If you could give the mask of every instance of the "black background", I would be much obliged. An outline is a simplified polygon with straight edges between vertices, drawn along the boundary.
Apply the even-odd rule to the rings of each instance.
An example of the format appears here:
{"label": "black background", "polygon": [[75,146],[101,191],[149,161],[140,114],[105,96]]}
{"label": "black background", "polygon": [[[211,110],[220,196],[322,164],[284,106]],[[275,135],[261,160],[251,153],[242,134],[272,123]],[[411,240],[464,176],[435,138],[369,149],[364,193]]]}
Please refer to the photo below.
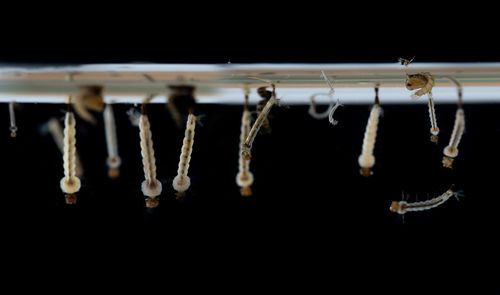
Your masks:
{"label": "black background", "polygon": [[[441,105],[436,96],[438,124],[441,129],[439,145],[429,142],[429,122],[425,104],[385,105],[381,96],[384,114],[380,121],[375,154],[377,161],[372,178],[364,179],[358,173],[357,160],[370,107],[347,105],[338,111],[339,126],[332,127],[325,121],[316,121],[307,114],[307,106],[283,106],[272,111],[272,134],[257,136],[251,168],[255,175],[254,196],[242,199],[235,183],[241,106],[200,105],[204,126],[197,129],[190,171],[192,186],[184,204],[175,202],[170,184],[176,172],[183,131],[176,130],[163,105],[149,107],[159,177],[165,187],[157,210],[145,210],[140,187],[142,176],[138,130],[128,122],[125,113],[131,106],[116,106],[120,153],[123,159],[122,176],[115,182],[106,178],[106,154],[102,121],[94,127],[78,119],[77,146],[86,172],[77,206],[66,206],[58,184],[62,174],[62,157],[49,136],[40,133],[40,125],[53,116],[64,118],[64,105],[25,104],[16,109],[20,135],[15,140],[8,137],[7,105],[4,118],[5,134],[1,150],[3,157],[2,229],[5,261],[14,259],[9,269],[12,277],[38,277],[45,272],[51,278],[42,282],[50,286],[65,282],[81,289],[97,281],[124,286],[143,283],[169,288],[181,279],[183,287],[221,288],[237,292],[253,288],[294,289],[310,290],[320,289],[336,290],[345,285],[355,291],[363,287],[400,292],[440,281],[445,288],[468,286],[472,274],[481,276],[475,288],[496,285],[498,249],[497,147],[500,127],[497,121],[498,104],[465,105],[466,129],[453,170],[441,168],[440,160],[453,126],[455,105]],[[373,7],[330,9],[296,7],[296,12],[278,13],[280,6],[267,6],[246,11],[222,9],[199,16],[203,8],[171,7],[167,10],[140,9],[134,11],[85,9],[72,19],[65,14],[11,13],[12,19],[4,18],[3,44],[0,50],[0,61],[7,63],[37,63],[60,64],[142,62],[173,63],[200,63],[305,62],[322,63],[395,62],[398,57],[415,57],[417,62],[476,62],[499,61],[498,46],[490,36],[496,26],[483,7],[461,12],[430,10],[427,6],[413,5],[380,15]],[[431,211],[405,215],[405,220],[387,210],[392,200],[400,200],[402,191],[419,200],[445,192],[453,182],[465,194],[459,201],[453,199]],[[29,26],[21,29],[20,20],[29,20]],[[377,276],[383,277],[373,283],[362,284]],[[343,278],[357,281],[353,285]]]}

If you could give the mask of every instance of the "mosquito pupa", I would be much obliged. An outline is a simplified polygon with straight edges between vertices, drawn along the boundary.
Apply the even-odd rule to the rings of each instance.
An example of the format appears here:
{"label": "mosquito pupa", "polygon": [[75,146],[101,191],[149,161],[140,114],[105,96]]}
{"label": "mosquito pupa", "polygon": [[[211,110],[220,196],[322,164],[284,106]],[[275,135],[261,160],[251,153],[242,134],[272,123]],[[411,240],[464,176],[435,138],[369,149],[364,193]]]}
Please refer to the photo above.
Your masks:
{"label": "mosquito pupa", "polygon": [[68,104],[68,110],[65,117],[64,140],[63,138],[64,146],[63,158],[64,176],[60,182],[60,186],[62,190],[65,194],[66,204],[72,204],[76,203],[77,199],[76,194],[80,189],[81,185],[80,179],[76,175],[76,121],[73,113],[70,106]]}
{"label": "mosquito pupa", "polygon": [[379,118],[382,111],[382,109],[379,104],[378,92],[379,88],[378,83],[375,87],[375,102],[371,110],[367,125],[365,130],[362,148],[361,154],[358,159],[358,162],[361,168],[360,172],[364,177],[368,177],[372,174],[371,169],[375,163],[375,158],[373,154],[376,138]]}
{"label": "mosquito pupa", "polygon": [[[333,84],[323,71],[321,71],[323,77],[329,86],[330,90],[327,94],[318,93],[311,95],[310,100],[310,104],[309,113],[313,118],[318,119],[323,119],[329,117],[329,122],[333,125],[335,125],[339,122],[333,119],[333,115],[336,109],[341,105],[339,99],[337,99],[336,104],[333,100],[333,96],[334,92]],[[316,108],[315,97],[320,95],[327,95],[330,99],[330,104],[328,108],[325,112],[321,113],[317,113]]]}
{"label": "mosquito pupa", "polygon": [[10,136],[14,138],[15,137],[17,136],[17,132],[18,128],[17,129],[15,114],[14,107],[14,103],[12,100],[9,104],[10,125]]}
{"label": "mosquito pupa", "polygon": [[443,153],[444,155],[442,161],[443,166],[447,168],[452,168],[454,158],[458,156],[458,147],[465,128],[465,117],[463,108],[462,91],[462,87],[460,83],[456,79],[452,77],[445,77],[455,84],[457,88],[458,98],[458,102],[453,131],[448,145],[444,148]]}
{"label": "mosquito pupa", "polygon": [[105,132],[108,156],[106,162],[108,169],[108,176],[113,179],[118,177],[120,173],[121,158],[118,153],[118,146],[116,130],[116,126],[114,114],[112,104],[106,104],[103,114],[104,118]]}
{"label": "mosquito pupa", "polygon": [[431,209],[437,207],[442,204],[446,202],[449,198],[453,196],[458,197],[459,193],[454,191],[454,184],[447,191],[440,195],[434,198],[425,201],[415,202],[408,202],[403,200],[398,202],[399,201],[393,201],[390,207],[390,211],[403,215],[407,212],[416,211],[422,211]]}
{"label": "mosquito pupa", "polygon": [[142,183],[141,189],[146,198],[146,207],[151,208],[157,207],[159,202],[157,198],[161,193],[162,189],[162,183],[156,179],[156,163],[153,146],[152,136],[150,128],[150,123],[146,111],[145,105],[153,96],[152,94],[143,100],[140,119],[139,123],[140,139],[141,152],[145,179]]}
{"label": "mosquito pupa", "polygon": [[248,101],[249,91],[248,87],[244,87],[245,96],[245,100],[243,112],[241,122],[240,141],[239,160],[239,171],[236,176],[236,183],[240,188],[240,192],[242,196],[252,196],[251,184],[252,186],[254,179],[253,173],[249,170],[250,164],[250,160],[244,158],[242,151],[242,147],[250,131],[251,127],[251,113],[248,108]]}
{"label": "mosquito pupa", "polygon": [[182,145],[177,174],[173,181],[173,188],[177,191],[176,196],[177,200],[181,200],[185,197],[185,193],[189,188],[191,183],[188,174],[189,165],[191,157],[194,140],[195,130],[196,123],[197,117],[191,113],[190,113],[187,120],[184,139],[183,140],[183,145]]}
{"label": "mosquito pupa", "polygon": [[[64,132],[62,127],[59,121],[59,119],[55,118],[51,118],[46,124],[47,129],[53,137],[54,141],[62,154],[64,154]],[[83,170],[81,162],[78,154],[76,150],[75,155],[75,164],[76,166],[75,171],[75,175],[80,179],[83,175]]]}
{"label": "mosquito pupa", "polygon": [[270,98],[264,107],[254,123],[245,141],[241,146],[241,152],[244,158],[248,160],[251,158],[251,150],[253,142],[258,132],[268,115],[273,105],[279,102],[279,99],[276,99],[275,94],[275,84],[271,83],[272,90]]}
{"label": "mosquito pupa", "polygon": [[97,122],[93,115],[88,110],[102,112],[104,107],[103,96],[103,86],[82,86],[79,93],[73,101],[74,110],[78,115],[80,117],[86,121],[96,125],[96,121]]}

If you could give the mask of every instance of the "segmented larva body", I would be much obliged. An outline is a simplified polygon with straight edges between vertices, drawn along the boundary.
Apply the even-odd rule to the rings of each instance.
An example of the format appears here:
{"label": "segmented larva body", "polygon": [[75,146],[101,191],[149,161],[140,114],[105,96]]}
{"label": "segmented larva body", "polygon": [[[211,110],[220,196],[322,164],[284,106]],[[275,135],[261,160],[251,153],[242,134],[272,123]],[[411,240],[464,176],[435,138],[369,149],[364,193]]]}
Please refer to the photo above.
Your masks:
{"label": "segmented larva body", "polygon": [[68,203],[72,203],[76,201],[74,194],[80,190],[81,184],[80,179],[76,175],[76,127],[75,129],[76,123],[75,118],[73,112],[68,111],[65,118],[64,139],[63,138],[64,146],[63,158],[64,176],[60,182],[60,186],[63,192],[68,195],[66,199]]}
{"label": "segmented larva body", "polygon": [[106,139],[108,156],[106,162],[109,169],[108,174],[110,178],[115,178],[119,176],[119,168],[121,164],[121,159],[118,153],[118,147],[116,131],[116,126],[114,114],[113,109],[111,104],[106,104],[103,115],[104,116],[105,130]]}
{"label": "segmented larva body", "polygon": [[173,181],[173,187],[177,192],[177,196],[180,200],[185,196],[185,192],[190,186],[190,179],[188,175],[189,164],[190,162],[194,140],[195,129],[196,123],[196,116],[190,113],[187,121],[184,140],[183,141],[177,174]]}
{"label": "segmented larva body", "polygon": [[153,199],[160,195],[162,190],[162,184],[156,178],[156,165],[153,146],[152,136],[150,128],[150,124],[147,115],[143,114],[140,117],[140,121],[139,123],[141,152],[145,179],[142,183],[141,189],[144,195],[148,197]]}
{"label": "segmented larva body", "polygon": [[[64,132],[62,127],[57,118],[51,118],[46,124],[48,130],[51,134],[53,138],[61,153],[64,154]],[[83,169],[79,157],[77,150],[75,153],[75,164],[76,166],[75,171],[75,175],[80,179],[83,175]]]}
{"label": "segmented larva body", "polygon": [[241,146],[241,152],[244,158],[248,160],[251,158],[251,150],[253,142],[258,132],[270,111],[273,105],[279,101],[275,98],[273,90],[273,95],[268,101],[262,111],[257,118],[252,127],[245,141]]}
{"label": "segmented larva body", "polygon": [[18,128],[17,129],[16,123],[14,107],[14,102],[10,102],[9,105],[10,124],[11,137],[16,137]]}
{"label": "segmented larva body", "polygon": [[413,74],[407,76],[406,87],[408,90],[412,90],[419,89],[418,91],[414,92],[411,96],[412,99],[415,99],[421,96],[430,92],[435,84],[434,78],[431,74],[427,72]]}
{"label": "segmented larva body", "polygon": [[456,112],[454,127],[452,133],[448,146],[444,148],[443,152],[444,156],[442,161],[444,167],[451,168],[452,166],[453,160],[458,154],[458,147],[465,128],[465,118],[463,109],[459,108]]}
{"label": "segmented larva body", "polygon": [[431,133],[432,134],[431,139],[432,142],[437,142],[438,140],[439,129],[437,125],[436,113],[435,112],[434,101],[433,97],[432,92],[428,92],[428,102],[429,116],[431,124],[430,134]]}
{"label": "segmented larva body", "polygon": [[371,176],[371,169],[375,163],[375,158],[373,154],[376,138],[379,118],[382,111],[382,109],[379,104],[374,104],[371,110],[365,132],[364,137],[361,154],[358,159],[358,162],[361,168],[361,174],[366,177]]}
{"label": "segmented larva body", "polygon": [[422,211],[431,209],[436,207],[442,204],[447,201],[450,197],[459,195],[458,193],[453,191],[453,185],[451,188],[441,195],[432,199],[426,201],[416,202],[411,203],[404,201],[398,201],[400,202],[395,201],[391,202],[390,211],[400,214],[405,214],[406,212],[417,211]]}
{"label": "segmented larva body", "polygon": [[252,195],[251,186],[253,184],[254,178],[252,173],[249,169],[250,163],[250,159],[245,159],[243,155],[242,148],[244,143],[247,138],[251,128],[251,112],[245,108],[243,112],[241,123],[240,144],[239,171],[236,177],[236,181],[237,185],[241,187],[241,196],[248,196]]}

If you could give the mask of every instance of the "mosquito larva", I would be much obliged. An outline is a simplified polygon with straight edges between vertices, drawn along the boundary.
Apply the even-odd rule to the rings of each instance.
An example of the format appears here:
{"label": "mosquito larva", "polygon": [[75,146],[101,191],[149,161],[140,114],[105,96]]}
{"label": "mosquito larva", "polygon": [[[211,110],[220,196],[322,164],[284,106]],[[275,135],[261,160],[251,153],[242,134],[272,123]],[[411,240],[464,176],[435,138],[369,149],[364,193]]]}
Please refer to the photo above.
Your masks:
{"label": "mosquito larva", "polygon": [[252,186],[254,179],[253,173],[249,169],[250,164],[250,160],[243,157],[242,151],[242,147],[250,131],[251,125],[251,113],[248,109],[248,99],[249,89],[245,87],[245,101],[244,108],[241,121],[240,146],[239,159],[239,171],[236,177],[236,183],[240,188],[240,192],[242,196],[252,196],[251,184]]}
{"label": "mosquito larva", "polygon": [[11,130],[10,136],[14,138],[15,137],[17,136],[17,131],[18,129],[16,123],[14,107],[14,103],[12,100],[9,104],[10,123],[10,132]]}
{"label": "mosquito larva", "polygon": [[430,131],[432,135],[431,136],[431,141],[436,143],[438,140],[439,129],[437,125],[436,113],[435,112],[434,101],[433,97],[432,92],[428,92],[428,103],[429,115],[431,124],[431,128]]}
{"label": "mosquito larva", "polygon": [[442,161],[443,166],[447,168],[452,168],[453,161],[456,156],[458,156],[458,146],[464,131],[465,127],[465,117],[463,108],[462,95],[462,86],[457,80],[452,77],[445,77],[453,82],[457,86],[458,98],[458,105],[455,118],[454,126],[450,140],[448,146],[444,148],[443,153],[444,155]]}
{"label": "mosquito larva", "polygon": [[[64,132],[62,127],[57,118],[51,118],[46,124],[48,130],[52,136],[55,142],[62,154],[64,154]],[[83,170],[82,165],[80,161],[79,156],[77,152],[75,152],[75,164],[76,166],[75,171],[75,175],[80,179],[83,175]]]}
{"label": "mosquito larva", "polygon": [[390,211],[400,214],[405,214],[406,212],[417,211],[422,211],[431,209],[436,207],[446,202],[449,198],[453,196],[458,197],[459,193],[454,191],[454,184],[447,191],[440,195],[432,199],[425,201],[417,202],[395,201],[391,202]]}
{"label": "mosquito larva", "polygon": [[106,104],[103,114],[104,118],[105,130],[108,157],[106,163],[108,167],[108,176],[113,179],[118,177],[120,173],[121,158],[118,153],[118,145],[116,131],[116,126],[113,108],[111,104]]}
{"label": "mosquito larva", "polygon": [[197,117],[190,113],[187,120],[185,134],[181,151],[177,173],[177,174],[173,181],[173,188],[177,191],[176,195],[178,200],[183,200],[186,191],[190,186],[190,177],[186,174],[188,174],[189,165],[191,157],[194,140],[195,129]]}
{"label": "mosquito larva", "polygon": [[[145,179],[142,183],[141,190],[146,197],[146,206],[150,208],[157,207],[159,203],[157,197],[161,194],[162,188],[161,182],[156,179],[156,163],[153,146],[152,136],[150,128],[150,123],[147,115],[145,111],[145,104],[143,104],[139,124],[141,153],[142,157],[143,167]],[[150,96],[144,100],[147,101]]]}
{"label": "mosquito larva", "polygon": [[375,88],[375,102],[371,110],[367,125],[365,131],[361,154],[358,159],[358,162],[361,168],[360,172],[362,176],[367,177],[372,174],[371,169],[375,163],[375,158],[373,154],[376,138],[379,118],[382,111],[382,109],[379,104],[378,93],[378,84]]}
{"label": "mosquito larva", "polygon": [[62,190],[65,194],[66,204],[72,204],[76,203],[77,199],[76,194],[80,189],[81,185],[80,179],[76,175],[76,131],[75,127],[76,125],[76,121],[73,112],[70,110],[68,110],[65,117],[64,140],[63,164],[64,170],[64,176],[60,182],[60,186]]}
{"label": "mosquito larva", "polygon": [[[323,119],[329,117],[329,122],[333,125],[335,125],[339,122],[333,119],[333,115],[336,109],[340,106],[341,106],[339,99],[338,98],[335,104],[333,100],[334,89],[332,81],[327,77],[324,71],[321,71],[323,77],[327,83],[330,89],[329,93],[327,94],[323,94],[319,93],[313,94],[310,98],[311,103],[310,104],[309,113],[313,118],[318,119]],[[319,95],[326,95],[330,97],[331,101],[329,106],[327,110],[323,113],[317,113],[316,110],[316,106],[314,98]]]}
{"label": "mosquito larva", "polygon": [[275,99],[275,85],[271,84],[272,90],[273,88],[272,94],[262,111],[257,118],[252,127],[245,141],[241,146],[241,152],[244,158],[248,161],[251,157],[251,150],[253,142],[258,132],[266,118],[271,109],[273,105],[279,102],[279,99]]}

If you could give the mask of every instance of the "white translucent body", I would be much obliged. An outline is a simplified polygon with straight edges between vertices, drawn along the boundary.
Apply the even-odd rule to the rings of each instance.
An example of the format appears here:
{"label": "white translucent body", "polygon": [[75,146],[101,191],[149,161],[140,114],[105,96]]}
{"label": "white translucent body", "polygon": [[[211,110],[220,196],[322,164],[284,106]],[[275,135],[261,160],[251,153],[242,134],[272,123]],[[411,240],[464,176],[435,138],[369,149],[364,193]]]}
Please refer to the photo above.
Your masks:
{"label": "white translucent body", "polygon": [[107,164],[109,168],[116,168],[120,167],[121,163],[121,159],[118,154],[118,147],[116,131],[116,126],[113,109],[111,104],[107,104],[104,110],[103,117],[104,115],[105,131],[106,139],[108,156],[107,160]]}
{"label": "white translucent body", "polygon": [[441,195],[435,198],[425,201],[409,203],[405,201],[398,202],[398,208],[396,212],[400,214],[405,214],[406,212],[417,211],[422,211],[431,209],[437,207],[445,202],[452,196],[458,194],[451,189],[450,189]]}
{"label": "white translucent body", "polygon": [[366,128],[364,136],[361,155],[359,156],[358,161],[360,167],[365,168],[370,168],[374,166],[375,162],[375,158],[373,154],[374,146],[375,146],[376,138],[378,123],[382,108],[377,104],[372,107]]}

